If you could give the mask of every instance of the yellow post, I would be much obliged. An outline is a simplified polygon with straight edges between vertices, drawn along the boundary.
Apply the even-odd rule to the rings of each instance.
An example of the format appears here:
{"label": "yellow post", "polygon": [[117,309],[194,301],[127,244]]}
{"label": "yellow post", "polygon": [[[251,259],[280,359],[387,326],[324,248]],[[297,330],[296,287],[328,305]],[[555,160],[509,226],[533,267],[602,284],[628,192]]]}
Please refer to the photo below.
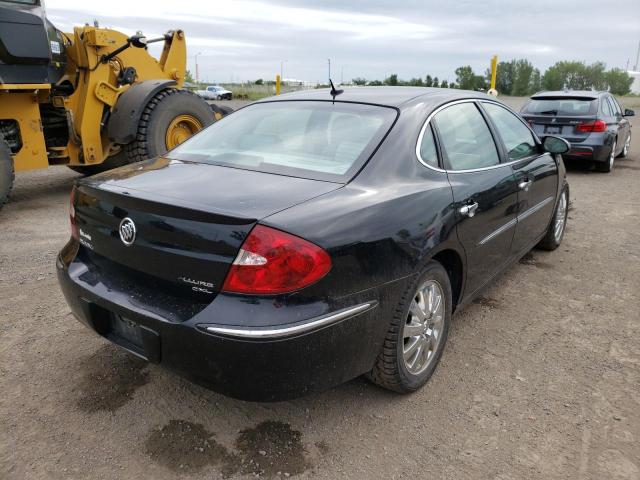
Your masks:
{"label": "yellow post", "polygon": [[494,90],[496,89],[497,63],[497,55],[494,55],[491,60],[491,89]]}
{"label": "yellow post", "polygon": [[280,75],[276,75],[276,95],[280,95],[281,85],[281,79]]}

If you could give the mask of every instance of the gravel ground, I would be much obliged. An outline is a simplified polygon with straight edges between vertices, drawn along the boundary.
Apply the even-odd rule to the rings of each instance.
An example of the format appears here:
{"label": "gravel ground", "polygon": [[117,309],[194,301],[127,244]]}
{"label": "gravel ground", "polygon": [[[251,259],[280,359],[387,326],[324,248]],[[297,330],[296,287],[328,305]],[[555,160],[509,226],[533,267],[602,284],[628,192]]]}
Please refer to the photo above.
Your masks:
{"label": "gravel ground", "polygon": [[[496,281],[476,302],[455,316],[443,362],[426,388],[410,396],[397,396],[358,379],[327,392],[293,401],[273,404],[245,403],[205,390],[158,367],[144,363],[91,334],[72,317],[55,280],[54,258],[68,238],[67,192],[76,175],[63,167],[18,175],[12,200],[0,214],[0,479],[241,478],[261,473],[263,478],[464,479],[640,479],[640,134],[635,135],[630,158],[619,161],[613,174],[601,174],[570,164],[571,208],[564,244],[555,252],[533,251]],[[516,106],[520,100],[506,99]]]}

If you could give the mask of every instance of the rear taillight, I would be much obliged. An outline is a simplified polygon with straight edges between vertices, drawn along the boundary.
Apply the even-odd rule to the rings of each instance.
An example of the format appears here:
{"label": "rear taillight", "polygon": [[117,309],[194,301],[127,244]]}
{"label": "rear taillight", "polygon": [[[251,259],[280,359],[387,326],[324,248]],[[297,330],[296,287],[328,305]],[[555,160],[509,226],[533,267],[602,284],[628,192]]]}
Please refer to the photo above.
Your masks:
{"label": "rear taillight", "polygon": [[73,185],[70,195],[69,213],[70,217],[71,233],[72,237],[77,240],[79,239],[79,234],[77,225],[76,220],[76,214],[74,205],[76,189]]}
{"label": "rear taillight", "polygon": [[326,275],[331,268],[331,260],[328,254],[320,247],[299,237],[265,226],[257,225],[245,240],[227,275],[222,291],[247,294],[281,294],[298,290],[316,282]]}
{"label": "rear taillight", "polygon": [[607,126],[605,122],[601,120],[595,120],[597,121],[588,122],[579,124],[575,127],[577,132],[585,133],[600,132],[605,132]]}

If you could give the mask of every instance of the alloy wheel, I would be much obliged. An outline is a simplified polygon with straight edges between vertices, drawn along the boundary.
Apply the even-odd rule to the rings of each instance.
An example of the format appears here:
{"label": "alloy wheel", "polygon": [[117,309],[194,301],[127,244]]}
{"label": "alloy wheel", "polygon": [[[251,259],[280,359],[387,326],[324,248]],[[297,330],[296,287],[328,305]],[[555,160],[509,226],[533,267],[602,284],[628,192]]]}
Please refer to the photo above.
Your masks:
{"label": "alloy wheel", "polygon": [[621,156],[625,157],[629,154],[628,153],[630,146],[631,137],[632,136],[628,135],[624,145],[623,151],[623,155]]}
{"label": "alloy wheel", "polygon": [[418,375],[426,370],[437,357],[436,353],[441,346],[441,340],[444,327],[445,305],[445,297],[441,286],[436,280],[428,280],[421,285],[416,292],[410,306],[406,322],[403,329],[403,354],[405,367],[410,374]]}
{"label": "alloy wheel", "polygon": [[567,201],[566,191],[563,191],[560,198],[558,205],[555,220],[554,231],[554,235],[555,241],[559,243],[562,237],[566,223]]}
{"label": "alloy wheel", "polygon": [[610,170],[613,170],[614,166],[615,158],[616,142],[614,141],[609,159],[609,164]]}

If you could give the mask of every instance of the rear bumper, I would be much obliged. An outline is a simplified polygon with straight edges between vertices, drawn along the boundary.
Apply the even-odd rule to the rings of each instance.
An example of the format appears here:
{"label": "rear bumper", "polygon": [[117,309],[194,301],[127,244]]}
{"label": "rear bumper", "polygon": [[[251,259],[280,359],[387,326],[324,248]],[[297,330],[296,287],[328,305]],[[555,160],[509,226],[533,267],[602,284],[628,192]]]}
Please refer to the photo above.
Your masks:
{"label": "rear bumper", "polygon": [[567,153],[563,155],[563,158],[577,160],[600,161],[607,161],[611,150],[611,146],[596,145],[572,144],[571,150]]}
{"label": "rear bumper", "polygon": [[[172,321],[141,305],[139,300],[124,292],[106,292],[103,285],[82,281],[89,265],[64,259],[76,256],[63,251],[57,261],[58,278],[65,297],[76,317],[96,333],[139,356],[173,370],[196,382],[221,393],[244,400],[261,401],[284,400],[327,389],[356,377],[369,370],[381,348],[388,325],[386,310],[392,311],[392,302],[383,298],[398,298],[393,291],[402,289],[400,282],[385,286],[384,292],[371,290],[329,302],[298,300],[296,304],[284,304],[273,298],[259,300],[236,295],[220,295],[200,313],[183,322]],[[124,317],[139,325],[141,341],[138,345],[130,344],[109,331],[113,315]],[[279,323],[275,325],[256,325],[256,319],[275,318]],[[282,322],[288,315],[290,322]]]}

